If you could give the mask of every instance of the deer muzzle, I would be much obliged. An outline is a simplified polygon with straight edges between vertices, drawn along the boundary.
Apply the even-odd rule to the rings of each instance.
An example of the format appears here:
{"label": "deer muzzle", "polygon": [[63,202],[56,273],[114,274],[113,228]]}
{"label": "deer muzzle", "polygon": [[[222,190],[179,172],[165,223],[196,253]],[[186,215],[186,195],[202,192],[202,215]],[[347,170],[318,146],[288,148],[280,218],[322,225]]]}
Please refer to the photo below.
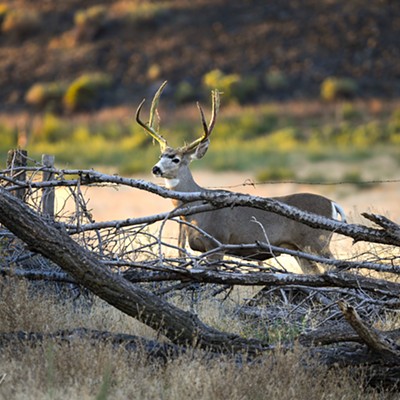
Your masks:
{"label": "deer muzzle", "polygon": [[155,176],[162,176],[162,171],[156,164],[152,169],[152,174]]}

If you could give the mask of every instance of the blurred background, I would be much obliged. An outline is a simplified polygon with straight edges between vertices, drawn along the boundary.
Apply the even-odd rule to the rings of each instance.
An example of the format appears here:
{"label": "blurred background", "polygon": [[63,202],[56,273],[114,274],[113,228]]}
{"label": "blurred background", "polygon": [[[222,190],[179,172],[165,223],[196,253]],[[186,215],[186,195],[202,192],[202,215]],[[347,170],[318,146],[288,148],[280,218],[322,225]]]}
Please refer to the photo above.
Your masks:
{"label": "blurred background", "polygon": [[242,171],[256,181],[299,181],[313,183],[325,183],[335,180],[351,182],[355,188],[366,188],[374,180],[399,179],[400,153],[400,2],[390,0],[285,0],[277,1],[245,0],[174,0],[156,1],[0,0],[0,160],[4,165],[8,149],[18,146],[28,149],[30,157],[39,160],[43,153],[55,155],[58,167],[95,168],[127,175],[148,172],[157,158],[159,150],[134,121],[135,108],[145,96],[149,101],[162,81],[169,80],[160,105],[160,131],[172,145],[180,145],[202,133],[195,101],[200,101],[209,118],[210,90],[217,87],[223,93],[221,108],[208,156],[192,167],[216,171]]}

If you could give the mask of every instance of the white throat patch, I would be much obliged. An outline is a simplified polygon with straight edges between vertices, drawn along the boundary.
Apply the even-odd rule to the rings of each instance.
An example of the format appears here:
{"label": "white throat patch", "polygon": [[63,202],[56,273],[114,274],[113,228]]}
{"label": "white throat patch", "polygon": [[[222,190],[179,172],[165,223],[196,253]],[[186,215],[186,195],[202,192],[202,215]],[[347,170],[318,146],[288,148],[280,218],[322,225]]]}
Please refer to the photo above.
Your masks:
{"label": "white throat patch", "polygon": [[165,183],[167,188],[169,189],[173,189],[179,184],[180,180],[176,178],[174,179],[165,179]]}

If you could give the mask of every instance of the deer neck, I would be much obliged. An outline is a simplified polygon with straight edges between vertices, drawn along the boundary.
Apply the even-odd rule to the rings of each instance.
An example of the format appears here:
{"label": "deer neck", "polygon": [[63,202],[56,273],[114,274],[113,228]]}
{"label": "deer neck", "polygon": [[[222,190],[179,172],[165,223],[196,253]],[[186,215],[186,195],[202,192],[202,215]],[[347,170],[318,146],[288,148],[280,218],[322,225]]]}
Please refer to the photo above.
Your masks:
{"label": "deer neck", "polygon": [[167,188],[171,190],[182,192],[194,192],[203,191],[204,189],[197,184],[194,180],[190,169],[187,167],[181,170],[176,178],[170,179],[165,178],[165,183]]}

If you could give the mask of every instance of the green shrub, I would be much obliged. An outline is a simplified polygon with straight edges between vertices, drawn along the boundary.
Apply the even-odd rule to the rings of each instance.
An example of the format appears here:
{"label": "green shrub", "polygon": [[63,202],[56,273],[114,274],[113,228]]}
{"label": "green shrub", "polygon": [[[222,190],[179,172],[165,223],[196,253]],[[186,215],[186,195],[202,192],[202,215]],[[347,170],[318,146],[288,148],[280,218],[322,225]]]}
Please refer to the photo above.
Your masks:
{"label": "green shrub", "polygon": [[93,108],[99,100],[102,91],[111,87],[112,83],[112,79],[108,74],[98,73],[92,74],[85,74],[73,81],[67,90],[63,99],[65,108],[68,112],[72,112],[82,110]]}
{"label": "green shrub", "polygon": [[2,24],[2,23],[5,18],[6,14],[9,12],[9,9],[7,5],[2,3],[0,3],[0,28]]}
{"label": "green shrub", "polygon": [[84,10],[79,10],[75,13],[74,18],[74,22],[76,26],[95,26],[99,27],[103,24],[106,18],[107,14],[107,7],[100,5],[96,5]]}
{"label": "green shrub", "polygon": [[41,109],[45,109],[48,111],[59,111],[61,110],[63,95],[64,97],[67,87],[66,83],[54,82],[48,83],[37,83],[32,86],[28,91],[25,96],[25,101],[29,104]]}
{"label": "green shrub", "polygon": [[357,83],[354,79],[350,78],[345,78],[329,77],[324,80],[321,85],[321,98],[326,101],[331,101],[343,98],[349,98],[354,97],[358,89]]}
{"label": "green shrub", "polygon": [[216,69],[211,71],[204,75],[202,80],[203,84],[207,91],[211,90],[216,89],[223,93],[223,101],[231,101],[235,99],[235,87],[240,81],[240,76],[237,74],[224,74],[220,69]]}
{"label": "green shrub", "polygon": [[216,69],[209,72],[203,76],[203,85],[207,92],[216,88],[223,94],[223,101],[237,101],[241,103],[251,100],[259,93],[260,83],[257,77],[251,76],[242,77],[238,74],[226,74],[221,71],[222,70]]}
{"label": "green shrub", "polygon": [[2,31],[7,33],[11,33],[15,34],[18,38],[22,38],[35,32],[40,28],[41,24],[41,20],[40,15],[36,12],[28,10],[24,10],[5,10],[3,16]]}
{"label": "green shrub", "polygon": [[283,72],[278,69],[274,68],[271,68],[265,75],[265,83],[268,89],[275,91],[287,88],[288,84],[288,80],[286,76]]}
{"label": "green shrub", "polygon": [[16,129],[14,129],[6,125],[0,124],[0,147],[2,154],[6,154],[7,151],[16,146],[17,142],[17,133]]}
{"label": "green shrub", "polygon": [[258,78],[254,76],[247,76],[241,78],[233,87],[233,97],[237,99],[239,103],[243,103],[254,100],[259,91],[260,87],[260,83]]}
{"label": "green shrub", "polygon": [[33,138],[34,142],[42,142],[55,143],[69,138],[70,134],[70,130],[68,125],[60,118],[48,112],[43,119],[42,126],[36,129],[33,134]]}
{"label": "green shrub", "polygon": [[290,152],[295,150],[299,146],[299,142],[297,138],[297,131],[293,128],[288,128],[282,129],[275,131],[270,134],[266,135],[262,138],[265,146],[272,150],[279,152]]}
{"label": "green shrub", "polygon": [[167,15],[169,10],[169,6],[164,3],[166,2],[138,2],[123,2],[115,7],[121,19],[122,19],[127,23],[132,26],[151,24],[156,22]]}
{"label": "green shrub", "polygon": [[361,172],[358,170],[352,170],[344,173],[342,179],[345,182],[351,183],[353,185],[357,188],[360,189],[368,189],[374,186],[374,183],[364,182],[364,179]]}
{"label": "green shrub", "polygon": [[193,86],[193,85],[186,81],[182,81],[184,82],[179,83],[175,91],[174,98],[177,103],[180,104],[193,101],[196,99],[197,93],[196,89]]}
{"label": "green shrub", "polygon": [[75,38],[78,42],[83,41],[89,41],[93,39],[99,31],[104,25],[107,19],[107,7],[100,5],[90,7],[85,10],[80,10],[76,12],[74,16],[74,20],[76,28],[75,33]]}
{"label": "green shrub", "polygon": [[161,66],[158,64],[153,64],[148,68],[147,73],[147,78],[151,81],[155,81],[159,79],[160,79],[162,72]]}
{"label": "green shrub", "polygon": [[359,110],[350,102],[345,102],[341,107],[341,112],[343,119],[348,120],[352,120],[360,118],[362,116]]}
{"label": "green shrub", "polygon": [[398,145],[396,146],[400,145],[400,109],[396,109],[392,114],[388,123],[388,133],[389,141],[393,144]]}
{"label": "green shrub", "polygon": [[259,182],[278,181],[282,181],[295,179],[296,178],[296,174],[295,173],[292,169],[285,167],[277,167],[275,168],[270,168],[263,170],[259,171],[256,176],[256,180]]}

